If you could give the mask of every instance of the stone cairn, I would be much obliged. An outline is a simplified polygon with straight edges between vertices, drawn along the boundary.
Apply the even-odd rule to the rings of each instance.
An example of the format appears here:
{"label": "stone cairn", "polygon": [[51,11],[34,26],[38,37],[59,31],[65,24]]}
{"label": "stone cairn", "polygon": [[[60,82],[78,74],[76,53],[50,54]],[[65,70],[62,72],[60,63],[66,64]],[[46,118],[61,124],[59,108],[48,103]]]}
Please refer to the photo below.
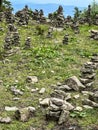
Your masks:
{"label": "stone cairn", "polygon": [[48,38],[52,38],[53,28],[54,27],[50,27],[48,30],[48,32],[46,37]]}
{"label": "stone cairn", "polygon": [[63,27],[64,25],[65,19],[63,13],[63,7],[61,6],[59,6],[57,10],[57,11],[52,14],[53,13],[48,14],[50,15],[48,16],[51,21],[51,24],[54,26],[59,27]]}
{"label": "stone cairn", "polygon": [[98,30],[92,30],[90,31],[91,35],[90,33],[90,38],[94,40],[98,40]]}
{"label": "stone cairn", "polygon": [[2,12],[0,12],[0,22],[2,22],[4,17],[4,13]]}
{"label": "stone cairn", "polygon": [[27,37],[27,38],[25,42],[25,49],[29,49],[31,46],[31,37]]}
{"label": "stone cairn", "polygon": [[6,21],[8,24],[16,22],[15,21],[15,19],[14,15],[13,15],[11,10],[9,8],[5,13],[5,17]]}
{"label": "stone cairn", "polygon": [[[97,107],[98,109],[98,90],[93,92],[89,91],[86,91],[86,88],[91,87],[93,84],[95,76],[95,70],[98,69],[98,54],[95,54],[91,59],[91,61],[84,64],[82,69],[81,70],[81,76],[80,80],[75,76],[73,76],[65,80],[64,83],[59,83],[56,85],[51,87],[54,87],[54,91],[50,94],[50,98],[45,98],[47,99],[40,100],[40,105],[47,107],[46,118],[58,121],[58,124],[61,124],[67,121],[71,111],[82,111],[83,109],[84,108],[89,109],[93,109],[93,107]],[[80,99],[82,103],[82,107],[80,107],[76,105],[72,105],[72,104],[68,102],[73,98],[71,94],[72,91],[76,91],[79,92],[80,90],[80,94],[83,94],[84,99]],[[79,98],[80,95],[79,94],[74,96],[75,99]],[[88,94],[88,97],[84,96],[86,94]]]}
{"label": "stone cairn", "polygon": [[39,12],[36,8],[34,12],[33,10],[33,15],[32,16],[33,20],[35,20],[39,23],[46,23],[46,18],[44,17],[44,13],[42,9],[39,10]]}
{"label": "stone cairn", "polygon": [[87,16],[86,17],[87,19],[86,20],[89,25],[89,27],[92,23],[91,16],[91,5],[88,5]]}
{"label": "stone cairn", "polygon": [[14,46],[15,44],[15,46],[20,44],[20,39],[19,34],[16,27],[12,24],[9,24],[8,27],[8,31],[6,36],[5,37],[4,49],[7,50],[11,49],[13,44]]}
{"label": "stone cairn", "polygon": [[75,34],[79,34],[80,32],[78,23],[74,22],[70,25],[71,27],[71,28],[74,32]]}
{"label": "stone cairn", "polygon": [[24,8],[20,11],[16,12],[15,17],[19,18],[18,19],[18,25],[28,25],[29,20],[30,16],[29,15],[29,11],[28,6],[24,6],[26,7]]}
{"label": "stone cairn", "polygon": [[68,45],[69,40],[69,36],[70,35],[66,34],[63,39],[63,44]]}

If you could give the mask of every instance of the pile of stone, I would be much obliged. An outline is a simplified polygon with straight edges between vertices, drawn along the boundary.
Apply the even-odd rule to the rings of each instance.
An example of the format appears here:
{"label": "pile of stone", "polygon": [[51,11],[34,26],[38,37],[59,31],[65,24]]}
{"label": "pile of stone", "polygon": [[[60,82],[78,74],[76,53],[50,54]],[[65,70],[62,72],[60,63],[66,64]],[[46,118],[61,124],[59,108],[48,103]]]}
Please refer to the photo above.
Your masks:
{"label": "pile of stone", "polygon": [[[90,91],[86,91],[87,86],[88,87],[91,88],[93,84],[94,83],[95,75],[96,75],[95,70],[98,69],[98,55],[96,54],[95,53],[91,59],[91,61],[84,64],[82,69],[81,70],[81,78],[79,79],[75,76],[73,76],[67,79],[62,83],[58,83],[58,84],[51,87],[54,87],[54,91],[50,94],[50,98],[46,98],[42,100],[39,101],[41,106],[47,107],[47,111],[46,118],[58,121],[58,124],[61,124],[67,121],[70,115],[70,111],[76,111],[80,112],[84,109],[92,109],[96,107],[98,108],[98,90],[93,91],[95,92]],[[77,99],[81,96],[79,95],[83,96],[83,97],[82,101],[81,99],[78,100],[82,102],[82,106],[77,106],[77,104],[74,105],[74,106],[68,101],[71,101],[72,98]],[[78,94],[73,96],[72,94],[71,94],[73,90],[74,93],[74,91],[81,92]],[[93,89],[89,89],[91,90]]]}
{"label": "pile of stone", "polygon": [[15,16],[13,15],[11,10],[10,9],[5,12],[5,17],[6,21],[8,24],[16,22],[15,21]]}
{"label": "pile of stone", "polygon": [[20,39],[19,34],[17,29],[13,24],[9,24],[8,27],[8,31],[5,37],[4,48],[6,50],[8,50],[12,48],[12,45],[18,46],[20,43]]}
{"label": "pile of stone", "polygon": [[92,30],[90,31],[91,35],[90,33],[90,38],[95,39],[93,40],[98,40],[98,30]]}
{"label": "pile of stone", "polygon": [[46,115],[46,118],[49,119],[58,120],[58,124],[61,124],[65,122],[65,120],[66,122],[69,116],[69,111],[73,110],[74,108],[72,105],[65,100],[58,98],[52,97],[50,98],[45,99],[42,101],[40,101],[40,105],[47,106],[48,106],[48,111]]}
{"label": "pile of stone", "polygon": [[36,8],[34,12],[33,10],[33,15],[32,16],[33,20],[35,20],[39,23],[46,23],[46,18],[44,17],[44,13],[42,9],[39,10],[39,12]]}
{"label": "pile of stone", "polygon": [[85,88],[85,86],[80,82],[76,76],[72,76],[74,77],[71,77],[68,79],[62,84],[58,84],[55,88],[52,94],[51,93],[51,98],[47,98],[41,101],[40,100],[40,105],[45,106],[49,107],[48,108],[47,114],[46,115],[47,119],[53,119],[58,121],[58,124],[63,124],[61,123],[67,122],[65,121],[69,119],[68,118],[71,110],[72,112],[75,108],[72,104],[68,102],[72,97],[71,98],[71,93],[68,92],[71,90],[78,91]]}
{"label": "pile of stone", "polygon": [[16,31],[12,33],[12,45],[18,46],[19,44],[20,46],[20,37],[18,31]]}
{"label": "pile of stone", "polygon": [[2,12],[0,12],[0,22],[2,22],[4,17],[4,13]]}
{"label": "pile of stone", "polygon": [[31,46],[31,38],[29,37],[28,36],[25,42],[25,49],[29,49]]}
{"label": "pile of stone", "polygon": [[16,12],[15,17],[19,18],[18,19],[18,25],[28,25],[29,19],[30,18],[28,6],[24,6],[26,7],[24,8],[20,11]]}
{"label": "pile of stone", "polygon": [[69,39],[69,35],[67,33],[64,37],[62,42],[64,43],[62,44],[68,45]]}
{"label": "pile of stone", "polygon": [[7,34],[5,37],[4,44],[4,50],[10,50],[12,47],[11,48],[12,44],[12,40],[11,36]]}
{"label": "pile of stone", "polygon": [[57,10],[58,11],[56,11],[52,14],[51,12],[49,15],[49,19],[51,20],[51,24],[56,27],[63,27],[65,22],[65,19],[63,13],[63,7],[61,6],[59,6]]}
{"label": "pile of stone", "polygon": [[79,24],[75,22],[74,21],[71,25],[70,24],[71,28],[74,32],[75,34],[79,34],[80,32],[79,28]]}
{"label": "pile of stone", "polygon": [[49,38],[52,38],[53,28],[51,26],[48,30],[47,36],[45,37]]}
{"label": "pile of stone", "polygon": [[81,72],[80,81],[88,88],[92,88],[92,87],[94,83],[94,81],[96,74],[95,72],[96,66],[93,62],[89,62],[85,63],[81,70]]}

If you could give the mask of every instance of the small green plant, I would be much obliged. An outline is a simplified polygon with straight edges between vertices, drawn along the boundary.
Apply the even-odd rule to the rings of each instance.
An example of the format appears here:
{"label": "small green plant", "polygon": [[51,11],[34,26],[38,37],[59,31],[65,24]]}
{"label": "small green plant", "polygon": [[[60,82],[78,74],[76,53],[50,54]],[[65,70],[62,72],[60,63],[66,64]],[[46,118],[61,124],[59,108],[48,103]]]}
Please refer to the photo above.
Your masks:
{"label": "small green plant", "polygon": [[70,112],[70,116],[73,118],[74,118],[78,117],[83,118],[87,116],[86,112],[83,112],[75,111],[71,113]]}

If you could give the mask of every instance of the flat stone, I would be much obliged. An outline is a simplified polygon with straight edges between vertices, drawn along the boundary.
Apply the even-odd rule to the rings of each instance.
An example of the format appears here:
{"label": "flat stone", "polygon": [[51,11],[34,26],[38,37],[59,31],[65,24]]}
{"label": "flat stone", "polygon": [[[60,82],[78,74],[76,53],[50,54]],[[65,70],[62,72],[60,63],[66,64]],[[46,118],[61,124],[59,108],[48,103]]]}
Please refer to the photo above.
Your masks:
{"label": "flat stone", "polygon": [[92,81],[93,80],[88,79],[80,78],[81,83],[86,84]]}
{"label": "flat stone", "polygon": [[77,99],[81,96],[78,94],[73,96],[76,100]]}
{"label": "flat stone", "polygon": [[15,106],[13,107],[5,106],[5,110],[8,111],[15,111],[19,109]]}
{"label": "flat stone", "polygon": [[74,109],[74,105],[73,107],[69,102],[65,101],[64,102],[64,103],[62,107],[62,111],[63,110],[69,111]]}
{"label": "flat stone", "polygon": [[83,108],[79,106],[75,107],[77,108],[74,108],[75,111],[79,111],[79,112],[83,111]]}
{"label": "flat stone", "polygon": [[49,111],[49,113],[47,114],[49,117],[53,117],[55,119],[53,120],[59,119],[61,112],[62,111],[53,112],[55,111]]}
{"label": "flat stone", "polygon": [[66,101],[71,99],[72,97],[71,98],[71,93],[66,93],[66,97],[63,99],[66,100]]}
{"label": "flat stone", "polygon": [[61,95],[65,97],[66,96],[66,92],[65,92],[61,90],[54,90],[54,92],[59,93],[57,94]]}
{"label": "flat stone", "polygon": [[51,98],[51,102],[57,106],[62,106],[64,102],[62,99],[55,98]]}
{"label": "flat stone", "polygon": [[61,107],[59,106],[57,106],[51,102],[50,103],[49,110],[51,111],[58,112],[56,111],[61,111]]}
{"label": "flat stone", "polygon": [[41,88],[41,91],[40,89],[39,94],[41,94],[45,93],[46,89],[45,88]]}
{"label": "flat stone", "polygon": [[6,118],[0,117],[0,123],[3,123],[8,124],[12,122],[10,121],[12,121],[10,117],[4,117]]}
{"label": "flat stone", "polygon": [[86,109],[92,109],[94,108],[88,105],[84,105],[82,106]]}
{"label": "flat stone", "polygon": [[82,74],[81,77],[87,79],[94,79],[96,75],[96,73],[92,73],[94,74]]}
{"label": "flat stone", "polygon": [[91,95],[89,95],[89,99],[97,103],[98,103],[98,91],[96,91]]}
{"label": "flat stone", "polygon": [[86,73],[90,74],[94,73],[94,69],[88,68],[82,68],[81,71],[83,74],[88,74]]}
{"label": "flat stone", "polygon": [[61,99],[64,99],[65,96],[58,93],[54,91],[54,92],[50,94],[52,98],[53,97]]}
{"label": "flat stone", "polygon": [[92,107],[98,108],[98,103],[92,101],[88,99],[86,99],[82,101],[83,105],[88,105]]}
{"label": "flat stone", "polygon": [[65,81],[67,85],[71,88],[76,91],[79,91],[80,88],[85,88],[85,87],[79,80],[76,76],[73,76],[71,77]]}
{"label": "flat stone", "polygon": [[31,89],[32,94],[34,92],[36,92],[40,89],[36,88],[35,89]]}
{"label": "flat stone", "polygon": [[67,85],[61,85],[63,86],[59,86],[57,89],[64,91],[68,90],[68,91],[72,89]]}
{"label": "flat stone", "polygon": [[39,105],[45,106],[49,106],[50,102],[50,98],[46,98],[44,99],[39,102],[41,104]]}
{"label": "flat stone", "polygon": [[95,82],[91,82],[84,85],[87,87],[92,87],[94,83]]}

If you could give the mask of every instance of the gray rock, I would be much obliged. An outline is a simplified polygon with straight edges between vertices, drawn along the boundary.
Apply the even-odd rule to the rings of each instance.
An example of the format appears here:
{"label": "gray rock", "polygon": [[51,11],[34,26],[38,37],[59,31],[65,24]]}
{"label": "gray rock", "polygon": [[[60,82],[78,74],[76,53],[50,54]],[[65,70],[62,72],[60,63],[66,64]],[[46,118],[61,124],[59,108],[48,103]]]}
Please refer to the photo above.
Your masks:
{"label": "gray rock", "polygon": [[63,110],[69,111],[74,109],[74,105],[73,107],[69,102],[65,101],[64,102],[63,106],[60,107],[62,107],[62,111]]}
{"label": "gray rock", "polygon": [[16,107],[13,107],[5,106],[5,110],[8,111],[15,111],[19,109],[15,106]]}
{"label": "gray rock", "polygon": [[58,112],[56,111],[61,111],[61,107],[59,106],[57,106],[51,102],[50,103],[49,110],[51,111]]}
{"label": "gray rock", "polygon": [[58,123],[60,125],[64,123],[68,120],[69,115],[69,111],[63,110],[61,113]]}
{"label": "gray rock", "polygon": [[81,83],[86,84],[91,82],[93,80],[88,79],[80,78]]}
{"label": "gray rock", "polygon": [[88,105],[84,105],[82,106],[86,109],[92,109],[94,108]]}
{"label": "gray rock", "polygon": [[65,96],[61,94],[56,92],[55,90],[51,95],[51,97],[59,98],[60,99],[64,99]]}
{"label": "gray rock", "polygon": [[38,82],[38,78],[35,76],[28,76],[26,80],[28,83],[32,83],[33,84]]}
{"label": "gray rock", "polygon": [[75,111],[79,111],[79,112],[83,111],[83,108],[79,106],[75,107],[77,108],[74,108]]}
{"label": "gray rock", "polygon": [[41,94],[45,93],[46,89],[45,88],[41,88],[41,91],[40,89],[39,94]]}
{"label": "gray rock", "polygon": [[11,86],[11,91],[12,91],[14,95],[23,95],[23,92],[16,88],[17,87]]}
{"label": "gray rock", "polygon": [[79,91],[80,88],[85,88],[85,87],[79,80],[76,76],[73,76],[71,77],[65,81],[67,85],[71,88],[76,91]]}
{"label": "gray rock", "polygon": [[93,107],[98,108],[98,103],[92,101],[88,99],[86,99],[82,101],[83,105],[88,105]]}
{"label": "gray rock", "polygon": [[55,98],[51,98],[51,102],[57,106],[62,106],[64,102],[62,99]]}
{"label": "gray rock", "polygon": [[11,118],[9,117],[4,117],[6,118],[0,117],[0,123],[3,123],[8,124],[12,122]]}
{"label": "gray rock", "polygon": [[94,95],[89,95],[89,99],[97,103],[98,103],[98,91],[96,91],[92,94]]}
{"label": "gray rock", "polygon": [[78,94],[73,96],[76,100],[77,99],[81,96]]}
{"label": "gray rock", "polygon": [[41,104],[39,105],[45,106],[49,106],[50,102],[50,98],[46,98],[44,99],[39,102]]}
{"label": "gray rock", "polygon": [[63,86],[59,86],[57,89],[64,91],[68,90],[72,90],[71,89],[68,85],[61,85]]}
{"label": "gray rock", "polygon": [[59,119],[61,112],[62,111],[53,112],[55,111],[49,111],[49,114],[48,112],[47,116],[55,118],[54,119],[54,120],[57,119]]}

